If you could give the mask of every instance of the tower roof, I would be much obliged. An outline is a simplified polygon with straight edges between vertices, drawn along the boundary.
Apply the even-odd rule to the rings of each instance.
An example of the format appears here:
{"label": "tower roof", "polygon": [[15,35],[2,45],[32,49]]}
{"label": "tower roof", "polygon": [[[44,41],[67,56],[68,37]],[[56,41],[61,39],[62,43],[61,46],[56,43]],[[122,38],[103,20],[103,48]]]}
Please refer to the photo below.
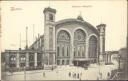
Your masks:
{"label": "tower roof", "polygon": [[106,24],[101,24],[96,27],[106,27]]}
{"label": "tower roof", "polygon": [[51,12],[56,13],[56,9],[52,9],[54,8],[46,7],[48,8],[45,8],[43,12],[44,12],[44,13],[48,11]]}

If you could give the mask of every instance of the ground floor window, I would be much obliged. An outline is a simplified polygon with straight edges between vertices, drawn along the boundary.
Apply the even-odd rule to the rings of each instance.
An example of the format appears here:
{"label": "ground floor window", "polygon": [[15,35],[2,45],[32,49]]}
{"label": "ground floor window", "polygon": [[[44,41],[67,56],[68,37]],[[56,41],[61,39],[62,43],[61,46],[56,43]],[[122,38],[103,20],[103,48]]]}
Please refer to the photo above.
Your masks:
{"label": "ground floor window", "polygon": [[16,64],[14,63],[10,63],[10,67],[13,68],[11,67],[16,67]]}
{"label": "ground floor window", "polygon": [[64,60],[62,60],[62,65],[64,65]]}
{"label": "ground floor window", "polygon": [[29,66],[32,67],[34,66],[34,62],[29,62]]}
{"label": "ground floor window", "polygon": [[57,65],[60,65],[60,60],[57,60]]}
{"label": "ground floor window", "polygon": [[38,55],[37,53],[37,66],[42,66],[42,61],[43,55],[39,53]]}
{"label": "ground floor window", "polygon": [[25,67],[25,63],[20,63],[20,67]]}
{"label": "ground floor window", "polygon": [[69,60],[67,60],[66,64],[69,65]]}

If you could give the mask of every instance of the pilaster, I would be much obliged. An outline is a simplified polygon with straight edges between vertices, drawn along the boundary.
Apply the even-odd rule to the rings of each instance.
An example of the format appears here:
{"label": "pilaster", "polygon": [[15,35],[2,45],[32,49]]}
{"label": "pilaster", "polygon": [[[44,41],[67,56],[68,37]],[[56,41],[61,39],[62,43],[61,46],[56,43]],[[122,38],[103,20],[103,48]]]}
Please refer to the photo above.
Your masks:
{"label": "pilaster", "polygon": [[34,53],[34,67],[37,67],[37,53]]}
{"label": "pilaster", "polygon": [[20,65],[19,60],[19,52],[17,52],[16,60],[17,62],[16,63],[16,67],[19,68],[19,63]]}

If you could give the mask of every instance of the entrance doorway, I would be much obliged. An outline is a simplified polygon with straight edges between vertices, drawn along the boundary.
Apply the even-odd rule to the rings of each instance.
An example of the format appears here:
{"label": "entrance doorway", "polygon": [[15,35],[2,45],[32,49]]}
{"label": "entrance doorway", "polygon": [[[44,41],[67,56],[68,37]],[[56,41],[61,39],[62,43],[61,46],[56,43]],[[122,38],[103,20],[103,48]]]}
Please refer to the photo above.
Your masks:
{"label": "entrance doorway", "polygon": [[73,61],[74,66],[86,67],[90,64],[89,63],[88,61]]}

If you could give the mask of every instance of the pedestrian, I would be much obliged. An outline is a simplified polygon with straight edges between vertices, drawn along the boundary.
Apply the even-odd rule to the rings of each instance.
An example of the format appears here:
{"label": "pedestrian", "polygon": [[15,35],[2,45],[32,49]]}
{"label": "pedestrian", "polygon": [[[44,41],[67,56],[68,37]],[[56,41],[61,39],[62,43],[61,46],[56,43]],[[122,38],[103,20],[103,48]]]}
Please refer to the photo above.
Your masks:
{"label": "pedestrian", "polygon": [[45,77],[45,72],[43,72],[43,77]]}
{"label": "pedestrian", "polygon": [[82,75],[82,71],[80,74],[80,78]]}
{"label": "pedestrian", "polygon": [[108,79],[110,78],[110,74],[109,71],[107,75]]}
{"label": "pedestrian", "polygon": [[76,73],[74,73],[74,78],[76,78]]}
{"label": "pedestrian", "polygon": [[79,74],[78,72],[77,78],[79,79]]}
{"label": "pedestrian", "polygon": [[71,72],[69,72],[69,77],[71,77]]}
{"label": "pedestrian", "polygon": [[75,76],[75,73],[73,71],[72,75],[74,79]]}
{"label": "pedestrian", "polygon": [[109,78],[110,74],[109,71],[107,75],[108,75]]}

